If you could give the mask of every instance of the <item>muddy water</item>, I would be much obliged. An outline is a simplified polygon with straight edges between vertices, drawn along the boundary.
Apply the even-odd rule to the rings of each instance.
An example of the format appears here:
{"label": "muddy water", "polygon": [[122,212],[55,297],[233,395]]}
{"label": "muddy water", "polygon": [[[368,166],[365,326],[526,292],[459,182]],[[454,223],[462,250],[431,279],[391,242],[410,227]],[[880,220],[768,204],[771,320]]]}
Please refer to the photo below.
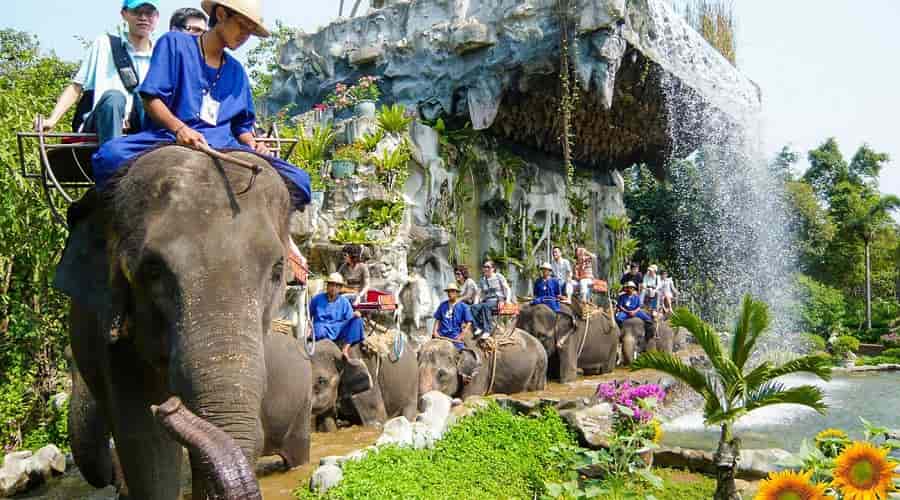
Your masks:
{"label": "muddy water", "polygon": [[318,465],[321,458],[333,455],[345,455],[351,452],[373,444],[381,433],[380,429],[369,427],[361,427],[357,426],[342,429],[333,433],[315,433],[312,438],[310,463],[286,472],[275,472],[260,478],[260,485],[263,496],[266,500],[292,500],[291,491],[302,485],[306,486],[312,473]]}

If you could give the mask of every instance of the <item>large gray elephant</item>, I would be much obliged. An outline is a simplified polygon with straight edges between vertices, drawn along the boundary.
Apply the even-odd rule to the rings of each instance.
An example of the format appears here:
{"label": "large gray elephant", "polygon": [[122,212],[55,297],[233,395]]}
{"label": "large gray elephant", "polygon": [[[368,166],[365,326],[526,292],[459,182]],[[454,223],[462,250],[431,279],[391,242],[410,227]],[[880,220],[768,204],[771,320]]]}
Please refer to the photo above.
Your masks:
{"label": "large gray elephant", "polygon": [[[453,343],[443,339],[433,339],[423,345],[418,354],[419,374],[419,393],[424,394],[432,390],[438,390],[450,396],[465,399],[470,396],[494,393],[509,394],[541,390],[546,386],[547,354],[538,340],[518,328],[513,335],[507,339],[498,341],[496,352],[486,352],[477,342],[469,341],[464,349],[458,350]],[[463,384],[460,372],[474,374],[469,384]]]}
{"label": "large gray elephant", "polygon": [[312,363],[301,342],[290,336],[272,331],[265,339],[265,355],[267,379],[266,388],[262,402],[261,417],[264,435],[263,455],[277,454],[283,459],[286,466],[292,468],[309,462],[312,426]]}
{"label": "large gray elephant", "polygon": [[543,304],[522,306],[515,326],[526,331],[539,340],[546,350],[550,366],[549,370],[551,378],[558,373],[559,382],[566,383],[573,381],[577,378],[577,369],[581,368],[585,375],[601,374],[612,372],[616,366],[619,341],[619,332],[616,323],[610,318],[607,310],[598,310],[587,318],[582,315],[581,306],[577,300],[571,304],[560,304],[560,313],[556,313],[549,307]]}
{"label": "large gray elephant", "polygon": [[658,317],[654,319],[653,329],[649,332],[643,320],[634,317],[624,320],[622,327],[622,349],[623,365],[630,365],[637,355],[642,352],[656,350],[671,353],[680,349],[683,343],[683,337],[678,337],[667,321]]}
{"label": "large gray elephant", "polygon": [[245,479],[247,499],[256,483],[252,468],[264,445],[261,413],[267,382],[264,342],[273,312],[277,310],[285,288],[284,253],[289,237],[290,196],[282,179],[263,159],[248,153],[232,153],[259,166],[257,171],[212,160],[209,156],[178,146],[165,146],[142,155],[110,184],[102,198],[91,192],[69,211],[76,220],[57,271],[55,285],[71,296],[70,337],[74,360],[80,375],[71,402],[75,414],[70,429],[75,462],[95,487],[107,484],[110,478],[109,433],[113,436],[130,498],[168,500],[180,497],[182,445],[157,423],[150,409],[177,396],[190,413],[223,431],[241,450],[211,462],[202,450],[190,449],[194,498],[204,498],[213,486],[211,466],[217,464],[235,469],[218,472]]}
{"label": "large gray elephant", "polygon": [[408,348],[404,349],[399,358],[393,360],[390,354],[380,355],[364,351],[359,344],[350,349],[351,360],[346,360],[339,349],[330,339],[316,341],[316,349],[312,360],[313,410],[318,429],[326,432],[336,430],[336,418],[340,416],[369,425],[384,423],[387,419],[402,415],[411,421],[415,419],[418,402],[418,377],[415,352]]}

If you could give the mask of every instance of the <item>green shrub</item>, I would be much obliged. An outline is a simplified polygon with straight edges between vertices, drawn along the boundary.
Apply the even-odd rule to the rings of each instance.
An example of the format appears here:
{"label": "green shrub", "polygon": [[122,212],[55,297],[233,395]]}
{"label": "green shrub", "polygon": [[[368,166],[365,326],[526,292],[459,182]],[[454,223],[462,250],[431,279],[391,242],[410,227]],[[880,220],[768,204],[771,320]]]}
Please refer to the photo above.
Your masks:
{"label": "green shrub", "polygon": [[358,141],[365,151],[370,153],[375,151],[379,142],[384,138],[385,133],[380,127],[373,132],[364,134],[360,140]]}
{"label": "green shrub", "polygon": [[799,314],[805,330],[826,337],[841,327],[845,319],[846,313],[846,306],[843,294],[838,290],[818,282],[810,277],[801,274],[797,276],[798,291],[801,303],[799,309]]}
{"label": "green shrub", "polygon": [[387,133],[399,134],[406,131],[413,118],[406,117],[406,110],[402,105],[396,104],[389,106],[381,106],[377,115],[377,121],[380,128]]}
{"label": "green shrub", "polygon": [[835,340],[831,347],[833,355],[838,358],[842,358],[846,357],[848,353],[859,350],[860,341],[856,338],[848,335],[842,335]]}
{"label": "green shrub", "polygon": [[805,341],[810,344],[813,350],[817,352],[824,351],[826,350],[827,346],[826,340],[821,336],[817,334],[811,333],[804,333],[802,336]]}
{"label": "green shrub", "polygon": [[515,416],[492,403],[489,407],[455,425],[432,449],[415,450],[410,448],[382,447],[360,460],[344,463],[344,481],[323,495],[311,493],[303,486],[293,492],[298,498],[359,499],[403,498],[428,500],[463,499],[530,498],[543,494],[543,481],[554,479],[555,470],[551,466],[559,457],[550,449],[561,444],[575,445],[575,440],[555,410],[546,410],[538,417]]}
{"label": "green shrub", "polygon": [[409,176],[409,170],[408,163],[410,159],[409,145],[405,141],[392,151],[384,150],[381,157],[375,157],[373,161],[376,168],[376,173],[380,182],[390,192],[394,192],[395,188],[402,188],[406,180]]}
{"label": "green shrub", "polygon": [[354,142],[353,144],[348,144],[337,148],[331,157],[335,160],[343,160],[352,162],[355,164],[359,164],[364,163],[367,154],[363,146]]}
{"label": "green shrub", "polygon": [[360,244],[371,243],[366,233],[366,228],[362,221],[350,219],[341,220],[338,226],[337,230],[331,241],[341,244]]}
{"label": "green shrub", "polygon": [[881,353],[881,357],[882,356],[890,358],[896,358],[900,359],[900,348],[888,348],[890,349],[886,349]]}
{"label": "green shrub", "polygon": [[330,149],[335,140],[336,135],[330,124],[325,126],[315,126],[311,135],[307,136],[301,131],[295,135],[298,140],[298,142],[290,159],[306,170],[316,169],[325,161],[328,150]]}

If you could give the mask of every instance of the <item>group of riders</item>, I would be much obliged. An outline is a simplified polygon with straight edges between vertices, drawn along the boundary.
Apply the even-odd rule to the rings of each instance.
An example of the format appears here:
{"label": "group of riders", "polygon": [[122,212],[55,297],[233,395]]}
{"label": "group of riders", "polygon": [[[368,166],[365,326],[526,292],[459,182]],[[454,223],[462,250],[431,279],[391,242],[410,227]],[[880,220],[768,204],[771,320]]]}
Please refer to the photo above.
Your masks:
{"label": "group of riders", "polygon": [[[96,190],[103,191],[118,172],[138,156],[161,145],[176,144],[203,151],[218,149],[250,151],[266,159],[285,181],[295,208],[301,208],[311,200],[308,174],[271,154],[263,142],[256,141],[255,114],[249,79],[242,64],[224,50],[236,50],[252,36],[269,37],[261,16],[261,0],[202,0],[201,9],[181,8],[170,19],[170,31],[155,41],[151,36],[159,20],[159,0],[121,0],[120,14],[128,28],[123,34],[98,36],[48,118],[38,118],[34,126],[44,131],[52,130],[69,109],[77,103],[72,131],[97,134],[98,150],[91,159]],[[487,338],[495,331],[496,316],[517,302],[506,279],[490,260],[483,263],[481,276],[477,284],[465,266],[455,267],[455,280],[444,288],[448,298],[435,310],[432,336],[449,339],[460,349],[464,337]],[[344,354],[364,337],[361,314],[353,305],[365,300],[370,288],[368,268],[361,260],[358,245],[344,248],[342,266],[326,280],[326,290],[312,299],[309,305],[316,340],[328,338],[343,346]],[[595,287],[594,262],[596,256],[583,247],[577,248],[574,263],[563,257],[561,248],[554,247],[551,260],[540,265],[541,275],[534,283],[532,304],[542,304],[559,313],[561,304],[576,298],[587,304]],[[622,292],[617,299],[615,319],[619,324],[634,316],[650,324],[653,317],[641,308],[668,313],[677,292],[671,279],[652,264],[642,276],[636,263],[621,277]],[[305,282],[307,263],[292,240],[284,250],[295,277]]]}

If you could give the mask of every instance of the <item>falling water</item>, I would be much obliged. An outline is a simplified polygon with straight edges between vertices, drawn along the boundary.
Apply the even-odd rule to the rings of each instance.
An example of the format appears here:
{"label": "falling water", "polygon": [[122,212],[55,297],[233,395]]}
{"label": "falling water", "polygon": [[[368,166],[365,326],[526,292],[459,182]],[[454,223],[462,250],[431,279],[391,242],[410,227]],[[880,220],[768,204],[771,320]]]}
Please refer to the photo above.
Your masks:
{"label": "falling water", "polygon": [[783,187],[769,171],[768,164],[760,150],[758,114],[752,113],[737,119],[719,112],[671,76],[663,76],[663,90],[666,97],[669,132],[673,145],[669,173],[678,202],[676,267],[681,275],[677,276],[696,311],[715,324],[725,327],[734,316],[735,307],[746,292],[770,304],[774,325],[766,343],[770,346],[796,344],[788,333],[795,331],[790,310],[793,293],[790,275],[796,263],[792,234],[789,230],[789,214],[783,198]]}

